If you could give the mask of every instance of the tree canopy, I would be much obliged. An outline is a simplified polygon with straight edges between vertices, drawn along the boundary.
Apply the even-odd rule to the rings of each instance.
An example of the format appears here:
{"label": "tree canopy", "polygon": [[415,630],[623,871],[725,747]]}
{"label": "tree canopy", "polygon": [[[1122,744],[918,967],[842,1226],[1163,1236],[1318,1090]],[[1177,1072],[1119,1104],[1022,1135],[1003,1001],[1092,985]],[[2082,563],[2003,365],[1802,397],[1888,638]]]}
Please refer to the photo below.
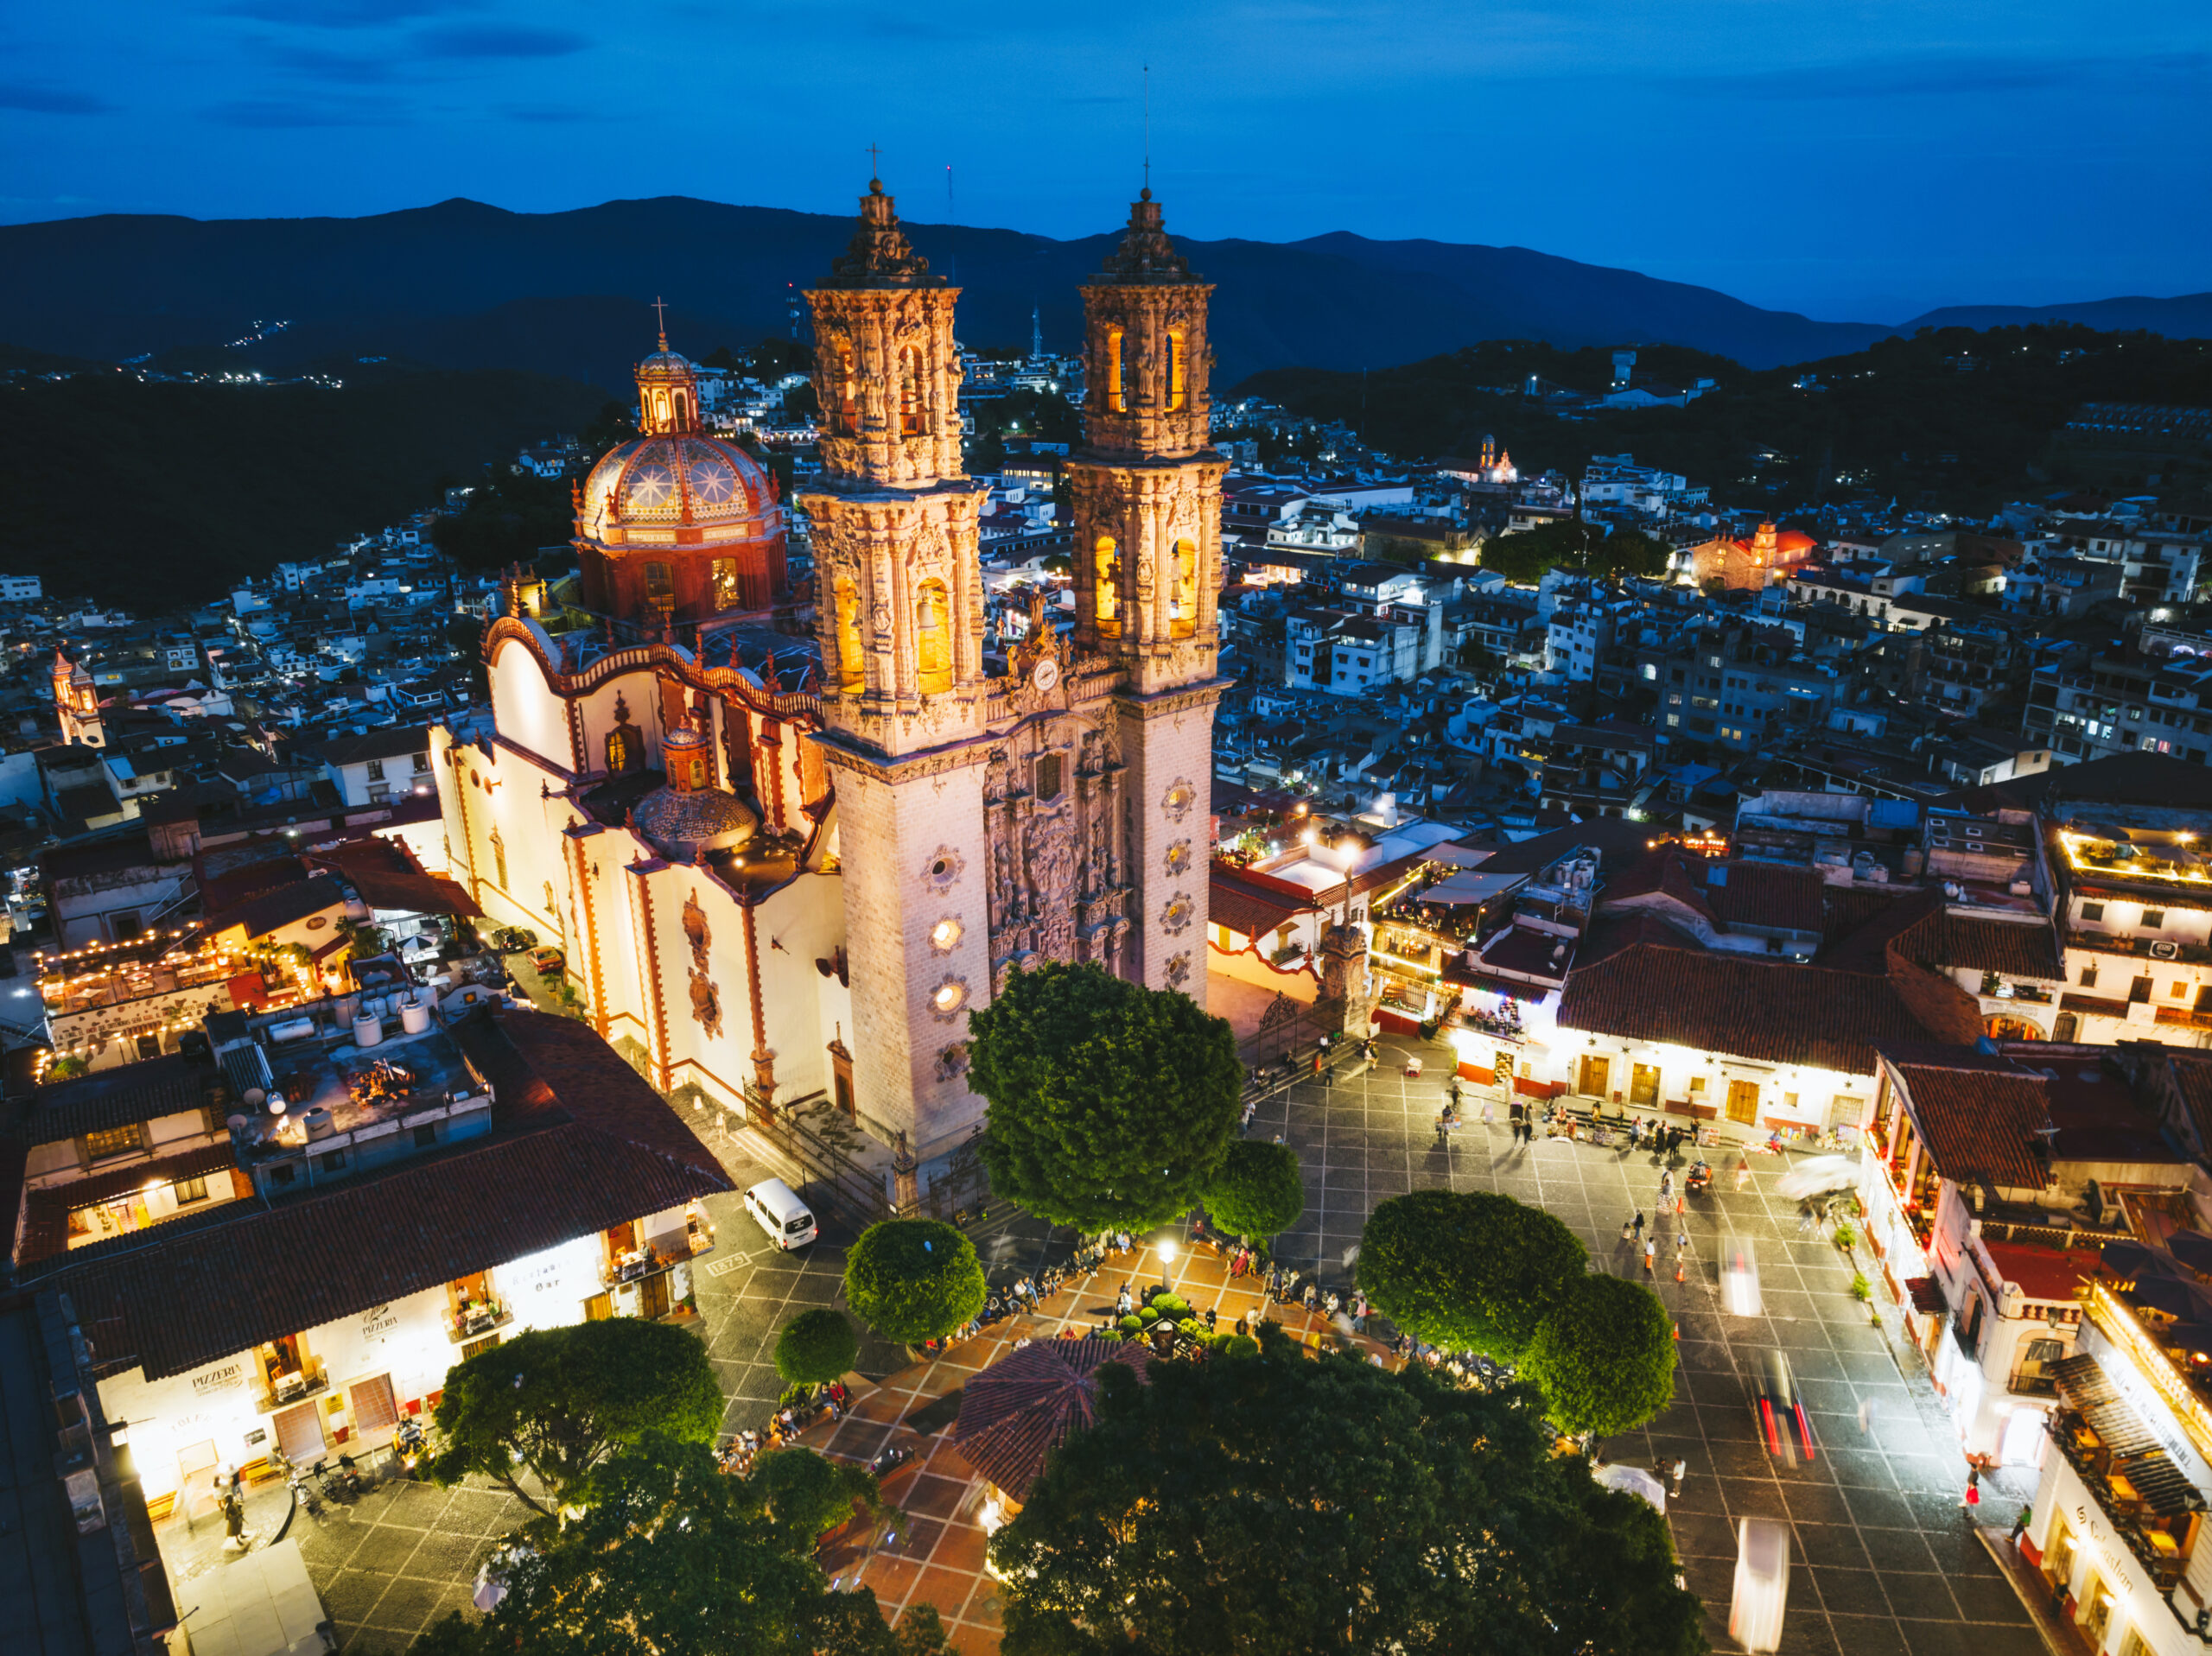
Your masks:
{"label": "tree canopy", "polygon": [[1180,1656],[1190,1651],[1510,1651],[1540,1656],[1634,1650],[1643,1656],[1688,1656],[1706,1650],[1699,1601],[1675,1585],[1675,1564],[1665,1522],[1646,1503],[1599,1486],[1583,1458],[1552,1456],[1529,1387],[1484,1393],[1444,1385],[1422,1366],[1396,1375],[1344,1355],[1307,1360],[1273,1325],[1262,1325],[1259,1355],[1152,1364],[1147,1381],[1111,1364],[1101,1371],[1097,1423],[1055,1452],[1020,1513],[993,1539],[991,1559],[1004,1582],[1006,1656]]}
{"label": "tree canopy", "polygon": [[858,1336],[843,1313],[831,1307],[817,1307],[799,1313],[788,1323],[779,1338],[774,1360],[779,1377],[792,1385],[825,1386],[851,1370],[858,1356]]}
{"label": "tree canopy", "polygon": [[1657,1296],[1640,1283],[1595,1273],[1573,1282],[1538,1328],[1519,1362],[1519,1374],[1542,1391],[1552,1419],[1569,1433],[1608,1435],[1637,1426],[1662,1410],[1673,1397],[1676,1359],[1671,1317]]}
{"label": "tree canopy", "polygon": [[[573,1492],[580,1514],[537,1520],[526,1533],[535,1551],[508,1567],[506,1598],[479,1623],[454,1613],[434,1626],[413,1647],[418,1656],[950,1656],[936,1613],[911,1610],[896,1633],[885,1621],[870,1589],[830,1592],[812,1553],[822,1533],[863,1507],[878,1506],[874,1480],[857,1468],[836,1466],[803,1449],[766,1456],[751,1478],[724,1475],[709,1449],[656,1436],[626,1449],[588,1474]],[[810,1491],[811,1499],[793,1501],[791,1488]]]}
{"label": "tree canopy", "polygon": [[988,1298],[985,1275],[973,1244],[956,1228],[938,1221],[918,1218],[883,1221],[865,1230],[849,1253],[845,1279],[847,1299],[854,1311],[887,1338],[914,1344],[941,1337],[977,1317]]}
{"label": "tree canopy", "polygon": [[711,1443],[721,1425],[726,1403],[702,1342],[684,1329],[631,1318],[613,1318],[558,1328],[529,1330],[448,1370],[435,1416],[442,1446],[429,1468],[436,1482],[448,1485],[474,1472],[494,1478],[538,1513],[550,1510],[524,1488],[516,1475],[518,1463],[537,1477],[557,1503],[610,1452],[654,1431],[678,1442]]}
{"label": "tree canopy", "polygon": [[1478,1351],[1502,1363],[1516,1363],[1543,1319],[1586,1269],[1586,1248],[1567,1227],[1548,1213],[1497,1193],[1423,1190],[1378,1204],[1364,1227],[1357,1268],[1358,1281],[1372,1303],[1402,1329],[1425,1342],[1449,1349]]}
{"label": "tree canopy", "polygon": [[1228,1234],[1249,1237],[1270,1237],[1293,1226],[1306,1205],[1302,1169],[1295,1151],[1287,1145],[1240,1139],[1230,1142],[1221,1164],[1208,1179],[1201,1191],[1205,1205],[1217,1227]]}
{"label": "tree canopy", "polygon": [[994,1192],[1050,1221],[1088,1232],[1160,1224],[1187,1210],[1228,1147],[1237,1117],[1243,1076],[1231,1027],[1178,992],[1150,989],[1111,975],[1098,967],[1048,961],[1034,970],[1016,970],[990,1006],[971,1014],[973,1085],[990,1103],[985,1156]]}
{"label": "tree canopy", "polygon": [[1634,530],[1617,529],[1608,535],[1605,524],[1574,521],[1560,522],[1490,539],[1482,545],[1479,562],[1516,583],[1532,585],[1540,581],[1546,570],[1557,568],[1601,576],[1658,575],[1664,572],[1669,549]]}

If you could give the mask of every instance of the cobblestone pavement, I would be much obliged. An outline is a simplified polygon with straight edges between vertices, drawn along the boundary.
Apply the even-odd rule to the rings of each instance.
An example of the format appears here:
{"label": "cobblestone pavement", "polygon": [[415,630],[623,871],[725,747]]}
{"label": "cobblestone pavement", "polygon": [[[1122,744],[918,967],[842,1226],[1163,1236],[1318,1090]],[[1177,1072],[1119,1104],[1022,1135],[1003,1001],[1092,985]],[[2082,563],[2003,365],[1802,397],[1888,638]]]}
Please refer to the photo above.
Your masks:
{"label": "cobblestone pavement", "polygon": [[[2028,1613],[1959,1506],[1967,1471],[1955,1435],[1916,1364],[1902,1370],[1884,1333],[1847,1292],[1852,1267],[1827,1240],[1800,1234],[1797,1206],[1771,1188],[1784,1163],[1761,1153],[1742,1194],[1723,1176],[1710,1196],[1689,1200],[1681,1227],[1691,1239],[1685,1282],[1674,1281],[1672,1223],[1653,1283],[1681,1328],[1676,1400],[1645,1428],[1607,1441],[1607,1458],[1648,1467],[1686,1461],[1688,1475],[1669,1514],[1688,1585],[1707,1602],[1709,1638],[1725,1650],[1738,1519],[1762,1516],[1792,1524],[1794,1564],[1783,1652],[2011,1656],[2044,1649]],[[1603,1269],[1644,1278],[1641,1258],[1619,1234],[1637,1212],[1654,1219],[1661,1165],[1653,1152],[1553,1139],[1514,1148],[1500,1104],[1495,1126],[1481,1123],[1478,1089],[1469,1088],[1468,1125],[1436,1147],[1435,1121],[1453,1060],[1447,1046],[1386,1035],[1378,1066],[1355,1081],[1301,1082],[1258,1108],[1252,1135],[1283,1135],[1306,1166],[1309,1208],[1298,1229],[1277,1240],[1284,1258],[1316,1263],[1325,1283],[1348,1284],[1363,1222],[1376,1203],[1414,1189],[1494,1190],[1548,1209],[1579,1233]],[[1815,1457],[1792,1465],[1770,1457],[1757,1435],[1746,1383],[1770,1347],[1785,1351],[1812,1419]],[[1758,1317],[1726,1315],[1719,1303],[1718,1243],[1729,1232],[1751,1240],[1759,1266],[1764,1308]],[[2028,1483],[2010,1472],[1986,1496],[1981,1516],[2007,1522]],[[1426,1073],[1408,1080],[1404,1064],[1418,1054]]]}

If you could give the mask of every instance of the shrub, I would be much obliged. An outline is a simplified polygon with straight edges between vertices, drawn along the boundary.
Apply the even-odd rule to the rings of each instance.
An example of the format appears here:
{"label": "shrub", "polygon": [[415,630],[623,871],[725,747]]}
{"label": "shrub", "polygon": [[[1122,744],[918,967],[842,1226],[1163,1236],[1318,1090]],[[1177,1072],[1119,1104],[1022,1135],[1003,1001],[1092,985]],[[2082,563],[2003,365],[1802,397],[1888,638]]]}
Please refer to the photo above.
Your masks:
{"label": "shrub", "polygon": [[1242,1236],[1272,1236],[1295,1224],[1305,1206],[1303,1170],[1295,1152],[1288,1145],[1244,1139],[1231,1143],[1221,1164],[1202,1185],[1201,1198],[1217,1226],[1224,1232]]}
{"label": "shrub", "polygon": [[1856,1247],[1859,1238],[1855,1228],[1847,1221],[1839,1221],[1834,1228],[1834,1239],[1838,1249],[1848,1252]]}
{"label": "shrub", "polygon": [[1551,1418],[1569,1433],[1608,1435],[1637,1426],[1663,1408],[1673,1396],[1675,1355],[1671,1317],[1656,1295],[1639,1283],[1594,1273],[1573,1281],[1538,1329],[1519,1363],[1519,1374],[1542,1390]]}
{"label": "shrub", "polygon": [[1179,1320],[1190,1314],[1191,1308],[1187,1301],[1179,1295],[1170,1293],[1155,1296],[1150,1304],[1159,1316]]}
{"label": "shrub", "polygon": [[1864,1272],[1855,1272],[1850,1287],[1850,1291],[1854,1299],[1863,1303],[1867,1302],[1871,1298],[1871,1283]]}
{"label": "shrub", "polygon": [[788,1323],[777,1341],[774,1361],[780,1379],[810,1389],[830,1383],[851,1369],[858,1358],[858,1336],[843,1312],[824,1306],[801,1312]]}
{"label": "shrub", "polygon": [[1357,1266],[1358,1282],[1376,1307],[1402,1330],[1446,1349],[1473,1349],[1506,1364],[1516,1362],[1546,1316],[1586,1270],[1587,1251],[1573,1233],[1553,1215],[1502,1195],[1427,1190],[1385,1201],[1365,1223]]}
{"label": "shrub", "polygon": [[1140,1332],[1145,1325],[1142,1318],[1133,1314],[1120,1318],[1117,1325],[1125,1334],[1135,1334]]}
{"label": "shrub", "polygon": [[849,1254],[845,1281],[848,1301],[855,1312],[888,1338],[912,1345],[944,1336],[974,1319],[983,1309],[988,1292],[984,1273],[973,1244],[956,1228],[934,1219],[880,1221],[863,1233]]}

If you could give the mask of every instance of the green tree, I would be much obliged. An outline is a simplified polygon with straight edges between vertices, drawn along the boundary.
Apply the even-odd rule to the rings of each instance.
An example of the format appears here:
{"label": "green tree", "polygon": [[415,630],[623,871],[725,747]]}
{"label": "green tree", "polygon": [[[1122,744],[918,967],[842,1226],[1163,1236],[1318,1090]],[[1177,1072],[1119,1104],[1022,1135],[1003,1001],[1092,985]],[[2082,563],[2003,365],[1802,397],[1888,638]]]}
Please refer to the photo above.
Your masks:
{"label": "green tree", "polygon": [[1228,1147],[1237,1117],[1243,1074],[1230,1026],[1176,991],[1154,990],[1112,976],[1093,963],[1073,967],[1050,961],[1033,971],[1016,970],[989,1006],[971,1014],[973,1085],[988,1101],[989,1133],[983,1151],[994,1192],[1045,1218],[1091,1233],[1114,1227],[1141,1229],[1186,1212]]}
{"label": "green tree", "polygon": [[1202,1199],[1215,1224],[1229,1233],[1245,1237],[1270,1237],[1290,1228],[1304,1210],[1303,1169],[1294,1151],[1289,1145],[1241,1139],[1230,1143],[1221,1164],[1203,1186]]}
{"label": "green tree", "polygon": [[988,1298],[985,1275],[973,1244],[955,1227],[929,1219],[896,1219],[878,1222],[863,1233],[849,1253],[845,1279],[847,1299],[855,1312],[887,1338],[913,1344],[940,1337],[977,1317]]}
{"label": "green tree", "polygon": [[624,1317],[558,1328],[531,1330],[448,1369],[435,1417],[442,1446],[429,1467],[435,1482],[449,1485],[473,1473],[492,1477],[541,1514],[552,1509],[526,1491],[516,1475],[518,1465],[536,1475],[557,1505],[609,1453],[655,1431],[679,1442],[711,1443],[721,1424],[726,1403],[702,1342],[683,1329]]}
{"label": "green tree", "polygon": [[1446,1349],[1471,1349],[1508,1364],[1517,1363],[1541,1323],[1586,1268],[1586,1249],[1570,1229],[1549,1214],[1497,1193],[1424,1190],[1379,1203],[1364,1226],[1357,1266],[1358,1281],[1373,1304],[1402,1330]]}
{"label": "green tree", "polygon": [[[507,1568],[507,1596],[479,1623],[452,1614],[416,1642],[415,1656],[950,1656],[934,1611],[910,1612],[897,1632],[887,1624],[870,1589],[830,1592],[813,1554],[823,1516],[833,1525],[854,1515],[855,1503],[874,1505],[874,1480],[857,1469],[830,1466],[805,1476],[806,1486],[848,1490],[841,1512],[810,1511],[801,1524],[778,1516],[778,1496],[760,1475],[741,1479],[722,1475],[708,1449],[654,1435],[596,1467],[574,1491],[581,1513],[565,1521],[542,1518],[525,1532],[534,1550]],[[809,1450],[785,1450],[763,1459],[762,1466],[821,1460]]]}
{"label": "green tree", "polygon": [[1097,1422],[1054,1453],[1020,1513],[993,1539],[990,1558],[1004,1582],[1006,1656],[1179,1656],[1192,1651],[1528,1652],[1538,1656],[1634,1650],[1641,1656],[1688,1656],[1706,1650],[1698,1600],[1675,1585],[1675,1564],[1664,1521],[1645,1503],[1598,1486],[1581,1458],[1551,1456],[1528,1387],[1487,1393],[1441,1384],[1422,1367],[1395,1375],[1344,1355],[1307,1361],[1273,1325],[1262,1325],[1259,1355],[1216,1355],[1205,1363],[1154,1363],[1145,1381],[1112,1364],[1101,1371]]}
{"label": "green tree", "polygon": [[1568,1433],[1607,1435],[1631,1429],[1653,1417],[1672,1399],[1676,1358],[1671,1317],[1657,1296],[1642,1284],[1603,1274],[1588,1274],[1573,1283],[1538,1328],[1520,1361],[1519,1374],[1542,1391],[1552,1419]]}
{"label": "green tree", "polygon": [[818,1386],[829,1384],[851,1370],[858,1357],[858,1336],[845,1315],[834,1308],[820,1307],[803,1311],[789,1321],[778,1340],[774,1360],[779,1376],[789,1384]]}

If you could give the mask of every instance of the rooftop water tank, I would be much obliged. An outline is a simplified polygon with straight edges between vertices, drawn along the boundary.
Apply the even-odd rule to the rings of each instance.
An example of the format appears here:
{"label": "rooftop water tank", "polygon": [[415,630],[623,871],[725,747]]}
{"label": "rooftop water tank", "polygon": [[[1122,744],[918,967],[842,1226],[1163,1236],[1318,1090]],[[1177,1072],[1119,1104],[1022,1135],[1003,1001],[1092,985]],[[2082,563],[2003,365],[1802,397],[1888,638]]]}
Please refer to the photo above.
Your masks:
{"label": "rooftop water tank", "polygon": [[401,1007],[401,1024],[404,1033],[418,1034],[428,1031],[431,1021],[429,1010],[427,1005],[410,1001]]}
{"label": "rooftop water tank", "polygon": [[372,1015],[364,1015],[355,1018],[353,1028],[354,1039],[358,1047],[366,1049],[380,1044],[384,1037],[383,1025],[380,1018]]}
{"label": "rooftop water tank", "polygon": [[327,1108],[318,1106],[308,1109],[301,1118],[307,1130],[308,1137],[312,1141],[334,1137],[335,1130],[331,1114]]}

